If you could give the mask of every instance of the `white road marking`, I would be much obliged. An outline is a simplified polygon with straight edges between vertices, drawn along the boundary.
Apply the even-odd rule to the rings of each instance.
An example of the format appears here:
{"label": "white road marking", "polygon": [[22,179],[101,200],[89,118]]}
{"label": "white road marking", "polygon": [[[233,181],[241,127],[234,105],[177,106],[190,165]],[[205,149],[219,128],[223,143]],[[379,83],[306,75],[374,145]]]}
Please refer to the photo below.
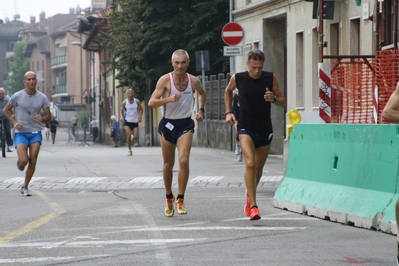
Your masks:
{"label": "white road marking", "polygon": [[[75,177],[77,178],[72,178],[67,181],[66,184],[77,183],[97,183],[109,177]],[[192,183],[211,182],[218,182],[222,180],[226,176],[198,176],[188,180]],[[163,181],[163,177],[137,177],[127,182],[131,183],[155,183]],[[262,176],[260,182],[281,182],[285,176],[279,175],[275,175],[273,176]],[[1,183],[18,184],[22,184],[24,181],[24,177],[16,177],[14,178],[10,178],[0,182]],[[34,177],[31,182],[32,183],[41,179],[50,178],[52,177]],[[60,177],[57,179],[66,178],[68,177]]]}
{"label": "white road marking", "polygon": [[[307,217],[293,218],[280,218],[264,217],[262,216],[261,220],[265,220],[286,221],[294,221],[311,220],[319,220],[321,219],[311,217]],[[238,218],[222,220],[225,222],[230,221],[234,221],[247,220],[250,218],[246,217],[241,217],[243,218]]]}
{"label": "white road marking", "polygon": [[102,254],[100,255],[83,256],[79,257],[52,257],[32,258],[28,258],[8,259],[0,259],[0,264],[9,263],[26,263],[39,262],[58,261],[68,260],[75,259],[94,259],[96,258],[107,257],[111,255],[106,255]]}
{"label": "white road marking", "polygon": [[284,176],[280,175],[278,176],[262,176],[260,182],[278,182],[282,181],[282,180]]}
{"label": "white road marking", "polygon": [[190,182],[217,182],[224,178],[224,176],[198,176],[190,180]]}
{"label": "white road marking", "polygon": [[160,181],[163,180],[163,177],[138,177],[136,178],[132,179],[134,180],[129,181],[129,183],[155,183]]}
{"label": "white road marking", "polygon": [[135,244],[140,245],[145,244],[158,245],[174,243],[180,243],[193,242],[204,241],[208,238],[190,238],[186,239],[147,239],[125,240],[104,240],[74,241],[48,242],[35,242],[13,243],[6,243],[0,245],[1,248],[14,248],[19,247],[17,248],[29,247],[42,248],[65,247],[72,247],[91,246],[95,247],[97,246],[118,245],[123,244],[130,245]]}
{"label": "white road marking", "polygon": [[[303,230],[308,228],[306,227],[272,227],[268,226],[260,227],[262,226],[254,227],[247,227],[225,226],[212,226],[210,227],[156,227],[142,228],[127,230],[125,231],[134,232],[148,232],[156,230],[157,231],[169,231],[167,232],[174,231],[210,231],[215,230],[213,231],[220,230],[236,230],[259,231],[282,231]],[[250,218],[246,218],[247,220]]]}
{"label": "white road marking", "polygon": [[67,181],[66,184],[75,183],[97,183],[102,180],[108,178],[106,177],[81,177],[79,178],[74,178]]}
{"label": "white road marking", "polygon": [[[25,178],[23,177],[16,177],[14,178],[8,179],[3,181],[3,183],[7,183],[14,184],[23,183]],[[38,180],[46,178],[44,177],[35,177],[31,180],[31,184],[32,183]]]}

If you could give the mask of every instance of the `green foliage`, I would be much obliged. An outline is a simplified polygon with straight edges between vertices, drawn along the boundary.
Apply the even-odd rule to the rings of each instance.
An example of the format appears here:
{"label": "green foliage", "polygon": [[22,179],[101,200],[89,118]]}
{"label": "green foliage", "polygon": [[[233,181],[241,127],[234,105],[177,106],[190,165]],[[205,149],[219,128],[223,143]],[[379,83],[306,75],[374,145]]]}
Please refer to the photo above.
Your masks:
{"label": "green foliage", "polygon": [[110,38],[106,41],[105,46],[115,58],[115,62],[110,62],[118,72],[116,77],[122,86],[132,87],[135,91],[137,97],[141,98],[147,88],[147,83],[149,81],[153,90],[159,77],[164,74],[173,70],[170,61],[172,53],[179,48],[187,50],[190,56],[190,65],[188,72],[194,75],[199,75],[195,67],[195,51],[202,50],[209,50],[211,72],[205,74],[216,74],[228,71],[229,58],[223,56],[223,48],[224,44],[221,38],[221,30],[228,21],[229,2],[225,0],[187,0],[181,1],[149,0],[117,0],[115,6],[119,5],[120,9],[115,8],[110,17]]}
{"label": "green foliage", "polygon": [[19,41],[15,44],[13,52],[14,52],[13,61],[10,62],[10,69],[13,74],[9,76],[7,84],[7,90],[10,94],[10,95],[24,88],[23,80],[26,72],[29,71],[30,65],[30,61],[28,57],[24,57],[24,52],[26,48],[26,43],[22,41]]}
{"label": "green foliage", "polygon": [[88,128],[89,126],[89,111],[81,111],[78,113],[79,119],[79,120],[81,123],[82,128]]}

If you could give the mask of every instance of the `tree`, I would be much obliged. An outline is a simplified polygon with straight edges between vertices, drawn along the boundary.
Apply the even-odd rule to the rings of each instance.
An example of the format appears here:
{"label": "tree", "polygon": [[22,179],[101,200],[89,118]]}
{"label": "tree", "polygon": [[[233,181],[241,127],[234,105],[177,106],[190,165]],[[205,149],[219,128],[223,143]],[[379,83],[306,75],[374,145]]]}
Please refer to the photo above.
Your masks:
{"label": "tree", "polygon": [[199,50],[209,50],[211,70],[208,74],[216,74],[227,71],[229,62],[228,58],[223,56],[223,42],[220,36],[221,30],[228,21],[229,2],[224,0],[192,0],[176,1],[154,0],[150,1],[144,0],[117,0],[114,11],[110,16],[110,23],[111,29],[109,33],[110,38],[106,42],[106,47],[114,57],[113,67],[118,70],[117,78],[122,86],[130,86],[140,98],[147,89],[149,83],[154,90],[157,79],[163,74],[172,70],[170,61],[173,51],[180,48],[187,50],[190,56],[191,63],[188,72],[196,75],[194,51]]}
{"label": "tree", "polygon": [[22,41],[18,41],[15,45],[13,50],[14,54],[13,59],[10,63],[10,69],[12,73],[8,78],[7,85],[7,89],[8,93],[12,94],[20,90],[24,87],[23,81],[25,73],[30,70],[30,61],[28,57],[24,57],[24,52],[26,48],[26,43]]}

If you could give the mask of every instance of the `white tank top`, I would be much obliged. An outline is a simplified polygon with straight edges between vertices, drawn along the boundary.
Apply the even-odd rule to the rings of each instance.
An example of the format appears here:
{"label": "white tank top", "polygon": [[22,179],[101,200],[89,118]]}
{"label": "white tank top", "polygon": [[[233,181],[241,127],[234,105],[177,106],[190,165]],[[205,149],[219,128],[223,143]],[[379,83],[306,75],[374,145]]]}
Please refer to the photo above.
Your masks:
{"label": "white tank top", "polygon": [[127,98],[125,101],[125,105],[124,109],[125,111],[124,116],[124,120],[125,122],[138,123],[138,108],[137,99],[135,98],[133,98],[133,103],[129,103],[129,101]]}
{"label": "white tank top", "polygon": [[194,104],[193,91],[191,80],[191,76],[187,73],[188,80],[188,84],[186,88],[182,91],[178,90],[175,86],[172,73],[169,73],[170,83],[171,88],[169,96],[170,96],[176,93],[180,94],[180,99],[176,102],[172,102],[168,103],[163,106],[163,116],[168,119],[181,119],[191,117],[193,109]]}

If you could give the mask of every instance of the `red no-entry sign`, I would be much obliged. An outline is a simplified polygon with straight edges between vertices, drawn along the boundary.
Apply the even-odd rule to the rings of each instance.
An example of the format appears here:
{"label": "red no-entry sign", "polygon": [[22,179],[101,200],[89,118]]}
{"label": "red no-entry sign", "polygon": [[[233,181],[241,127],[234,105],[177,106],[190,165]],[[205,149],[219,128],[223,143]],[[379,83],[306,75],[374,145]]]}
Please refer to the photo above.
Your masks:
{"label": "red no-entry sign", "polygon": [[224,42],[228,45],[236,45],[242,41],[244,34],[243,27],[242,29],[241,25],[235,22],[229,22],[231,23],[227,23],[223,28],[221,34],[221,36]]}

